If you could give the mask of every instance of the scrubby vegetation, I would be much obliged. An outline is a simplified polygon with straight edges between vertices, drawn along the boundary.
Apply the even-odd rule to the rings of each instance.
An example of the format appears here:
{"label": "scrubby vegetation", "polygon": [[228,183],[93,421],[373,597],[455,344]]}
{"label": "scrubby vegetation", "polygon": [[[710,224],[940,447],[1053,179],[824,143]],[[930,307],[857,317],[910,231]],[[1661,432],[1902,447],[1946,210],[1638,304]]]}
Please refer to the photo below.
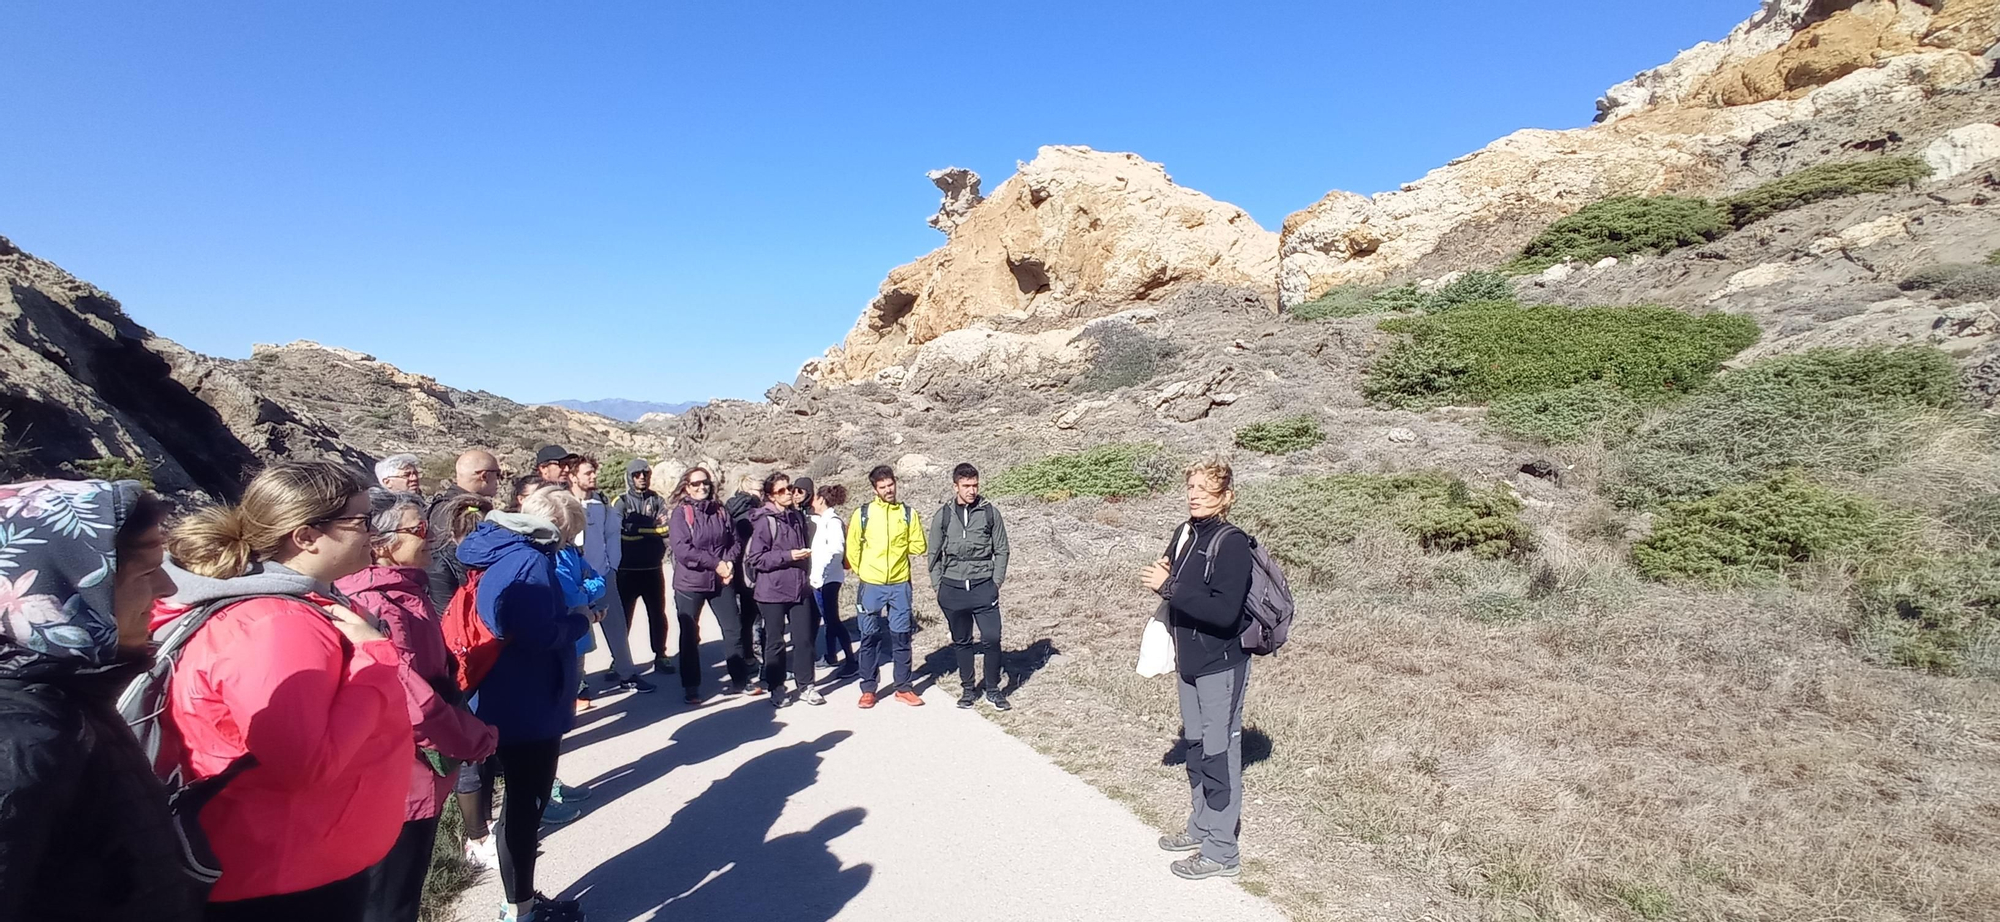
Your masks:
{"label": "scrubby vegetation", "polygon": [[2000,550],[1990,540],[1970,549],[1951,553],[1906,557],[1863,578],[1858,596],[1855,640],[1865,651],[1891,663],[1936,672],[2000,675]]}
{"label": "scrubby vegetation", "polygon": [[1922,159],[1913,157],[1891,157],[1865,160],[1817,164],[1723,200],[1721,204],[1733,225],[1739,228],[1782,211],[1829,199],[1867,193],[1883,192],[1906,187],[1930,175],[1931,169]]}
{"label": "scrubby vegetation", "polygon": [[149,490],[155,487],[149,463],[143,458],[114,458],[81,459],[71,462],[70,466],[89,478],[108,481],[131,480],[136,481]]}
{"label": "scrubby vegetation", "polygon": [[1288,569],[1311,582],[1328,582],[1338,575],[1329,570],[1333,548],[1351,541],[1369,524],[1388,523],[1432,551],[1467,551],[1484,558],[1512,556],[1533,546],[1530,529],[1519,519],[1521,504],[1503,485],[1476,489],[1450,474],[1428,471],[1391,474],[1344,474],[1280,478],[1245,485],[1233,517],[1264,542]]}
{"label": "scrubby vegetation", "polygon": [[1322,443],[1326,437],[1316,419],[1308,413],[1256,424],[1237,431],[1234,441],[1238,447],[1267,454],[1287,454],[1312,448]]}
{"label": "scrubby vegetation", "polygon": [[1116,443],[1099,446],[1077,453],[1055,455],[1009,468],[987,483],[987,491],[994,496],[1020,495],[1059,500],[1079,496],[1119,497],[1138,496],[1158,490],[1173,478],[1173,465],[1157,445]]}
{"label": "scrubby vegetation", "polygon": [[1898,283],[1898,287],[1905,291],[1924,290],[1936,290],[1957,277],[1980,266],[1973,263],[1940,263],[1919,268],[1904,276]]}
{"label": "scrubby vegetation", "polygon": [[1329,319],[1390,312],[1438,313],[1471,304],[1514,301],[1515,295],[1512,284],[1504,273],[1488,271],[1470,271],[1446,284],[1427,289],[1413,282],[1390,287],[1363,285],[1344,285],[1330,290],[1315,300],[1291,308],[1292,317],[1302,320]]}
{"label": "scrubby vegetation", "polygon": [[1295,305],[1289,309],[1293,318],[1304,321],[1344,318],[1384,312],[1394,308],[1375,299],[1380,290],[1380,286],[1358,285],[1342,285],[1329,290],[1314,300]]}
{"label": "scrubby vegetation", "polygon": [[1125,323],[1103,323],[1090,326],[1078,339],[1092,346],[1089,365],[1072,385],[1077,390],[1087,392],[1111,391],[1145,382],[1161,372],[1165,362],[1178,352],[1172,344]]}
{"label": "scrubby vegetation", "polygon": [[1720,314],[1692,315],[1665,308],[1643,307],[1572,308],[1544,305],[1485,304],[1435,315],[1386,320],[1381,328],[1409,335],[1369,369],[1363,392],[1374,399],[1402,407],[1433,406],[1449,402],[1484,403],[1508,396],[1540,393],[1592,382],[1604,382],[1645,405],[1688,392],[1714,374],[1721,362],[1757,340],[1758,328],[1748,317]]}
{"label": "scrubby vegetation", "polygon": [[1563,388],[1504,396],[1494,401],[1490,408],[1488,420],[1500,431],[1518,437],[1550,444],[1562,444],[1580,441],[1594,434],[1616,437],[1630,430],[1638,421],[1642,410],[1636,400],[1605,381],[1591,381]]}
{"label": "scrubby vegetation", "polygon": [[1642,574],[1653,579],[1696,578],[1718,581],[1755,581],[1786,573],[1798,565],[1837,554],[1860,554],[1881,537],[1882,515],[1867,502],[1812,482],[1797,472],[1787,472],[1764,482],[1728,488],[1705,498],[1671,506],[1663,512],[1651,536],[1632,548],[1633,560]]}
{"label": "scrubby vegetation", "polygon": [[1506,269],[1514,273],[1533,272],[1564,261],[1595,262],[1605,257],[1622,257],[1634,254],[1657,254],[1719,238],[1730,229],[1723,209],[1705,199],[1670,196],[1639,197],[1627,196],[1597,201],[1553,223],[1533,239]]}
{"label": "scrubby vegetation", "polygon": [[1980,265],[1947,281],[1938,288],[1939,295],[1951,299],[1965,301],[1978,301],[2000,299],[2000,266]]}
{"label": "scrubby vegetation", "polygon": [[2000,266],[2000,249],[1996,249],[1987,256],[1985,262],[1990,265]]}

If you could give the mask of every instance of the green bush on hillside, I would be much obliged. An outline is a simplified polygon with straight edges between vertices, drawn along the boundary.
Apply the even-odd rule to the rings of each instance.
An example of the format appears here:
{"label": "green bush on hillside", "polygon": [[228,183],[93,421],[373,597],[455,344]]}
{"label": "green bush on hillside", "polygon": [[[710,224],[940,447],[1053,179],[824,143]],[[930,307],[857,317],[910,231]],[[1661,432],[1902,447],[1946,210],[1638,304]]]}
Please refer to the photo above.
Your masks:
{"label": "green bush on hillside", "polygon": [[1913,157],[1891,157],[1856,161],[1817,164],[1727,198],[1720,203],[1734,226],[1739,228],[1777,213],[1827,199],[1905,188],[1931,174],[1931,169],[1923,160]]}
{"label": "green bush on hillside", "polygon": [[1079,496],[1120,497],[1138,496],[1157,491],[1169,481],[1171,474],[1157,445],[1113,443],[1070,454],[1060,454],[1015,466],[994,477],[985,487],[994,496],[1024,495],[1056,500]]}
{"label": "green bush on hillside", "polygon": [[1980,266],[1973,263],[1942,263],[1922,267],[1912,271],[1906,275],[1897,283],[1899,288],[1906,291],[1923,290],[1936,290],[1957,277]]}
{"label": "green bush on hillside", "polygon": [[1727,376],[1645,426],[1614,453],[1608,490],[1619,504],[1636,508],[1694,499],[1761,480],[1790,468],[1823,475],[1861,475],[1880,470],[1906,457],[1925,427],[1918,413],[1954,406],[1958,400],[1957,369],[1944,353],[1921,347],[1873,347],[1858,349],[1822,349],[1762,360]]}
{"label": "green bush on hillside", "polygon": [[1315,418],[1308,413],[1260,423],[1238,430],[1235,436],[1235,443],[1238,447],[1267,454],[1287,454],[1312,448],[1322,443],[1327,438]]}
{"label": "green bush on hillside", "polygon": [[1327,583],[1338,577],[1338,547],[1352,541],[1367,524],[1385,523],[1410,536],[1424,549],[1436,551],[1467,551],[1487,559],[1509,556],[1532,548],[1532,532],[1519,518],[1521,503],[1501,485],[1476,489],[1450,474],[1428,471],[1390,474],[1343,474],[1279,478],[1245,485],[1231,517],[1263,542],[1291,573],[1310,582]]}
{"label": "green bush on hillside", "polygon": [[1173,345],[1127,323],[1098,323],[1088,326],[1078,339],[1091,347],[1089,366],[1072,384],[1075,389],[1087,392],[1102,392],[1115,390],[1145,382],[1161,372],[1163,363],[1177,353]]}
{"label": "green bush on hillside", "polygon": [[2000,299],[2000,266],[1981,265],[1950,279],[1938,288],[1938,294],[1946,298],[1964,301],[1979,301]]}
{"label": "green bush on hillside", "polygon": [[1595,262],[1605,257],[1622,257],[1634,254],[1661,254],[1682,247],[1717,239],[1730,229],[1724,211],[1705,199],[1670,196],[1623,196],[1598,201],[1558,220],[1538,234],[1505,269],[1515,273],[1533,272],[1564,261]]}
{"label": "green bush on hillside", "polygon": [[1292,307],[1292,316],[1302,320],[1330,319],[1389,312],[1438,313],[1471,304],[1494,302],[1514,302],[1515,296],[1512,284],[1504,273],[1476,270],[1464,273],[1449,283],[1428,290],[1413,282],[1386,288],[1366,285],[1345,285],[1334,288],[1312,301]]}
{"label": "green bush on hillside", "polygon": [[111,458],[82,459],[70,462],[70,466],[91,479],[110,481],[132,480],[141,484],[145,489],[152,490],[155,486],[149,462],[144,458]]}
{"label": "green bush on hillside", "polygon": [[1986,264],[2000,266],[2000,249],[1996,249],[1986,257]]}
{"label": "green bush on hillside", "polygon": [[1642,412],[1637,402],[1611,384],[1601,381],[1592,381],[1563,388],[1503,396],[1492,403],[1488,418],[1501,432],[1554,445],[1578,442],[1595,433],[1616,436],[1631,430]]}
{"label": "green bush on hillside", "polygon": [[1290,310],[1290,315],[1295,319],[1305,321],[1343,318],[1383,312],[1392,309],[1374,299],[1378,287],[1363,285],[1342,285],[1329,290],[1314,300],[1295,305]]}
{"label": "green bush on hillside", "polygon": [[1667,507],[1648,538],[1633,547],[1632,558],[1642,575],[1656,580],[1689,578],[1727,582],[1756,581],[1787,573],[1800,564],[1837,553],[1861,551],[1880,537],[1881,515],[1864,500],[1817,485],[1794,471],[1757,483],[1731,487],[1706,498]]}
{"label": "green bush on hillside", "polygon": [[1857,614],[1856,639],[1864,651],[1894,664],[1942,673],[2000,674],[2000,549],[1988,545],[1956,553],[1899,559],[1894,566],[1882,567],[1862,580],[1856,603]]}
{"label": "green bush on hillside", "polygon": [[1604,307],[1579,309],[1548,305],[1481,304],[1423,317],[1393,318],[1383,322],[1382,329],[1409,335],[1369,368],[1363,390],[1371,398],[1403,407],[1433,406],[1447,402],[1484,403],[1505,396],[1555,390],[1594,381],[1609,383],[1644,405],[1687,392],[1713,375],[1721,362],[1757,340],[1758,326],[1747,317],[1721,314],[1692,315],[1659,307]]}

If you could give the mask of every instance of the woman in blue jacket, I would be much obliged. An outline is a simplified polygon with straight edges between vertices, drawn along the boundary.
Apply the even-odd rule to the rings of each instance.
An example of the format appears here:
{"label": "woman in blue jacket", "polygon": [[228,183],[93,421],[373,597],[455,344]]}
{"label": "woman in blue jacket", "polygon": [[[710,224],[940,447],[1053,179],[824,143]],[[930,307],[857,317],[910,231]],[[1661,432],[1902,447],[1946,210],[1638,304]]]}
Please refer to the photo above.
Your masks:
{"label": "woman in blue jacket", "polygon": [[754,581],[753,596],[764,619],[764,680],[774,707],[783,708],[790,702],[786,692],[785,634],[789,625],[791,640],[790,672],[800,688],[800,700],[818,706],[826,701],[814,687],[814,614],[807,601],[811,552],[805,520],[796,507],[797,498],[788,475],[773,472],[762,483],[763,505],[749,513],[749,535],[744,555],[745,565]]}

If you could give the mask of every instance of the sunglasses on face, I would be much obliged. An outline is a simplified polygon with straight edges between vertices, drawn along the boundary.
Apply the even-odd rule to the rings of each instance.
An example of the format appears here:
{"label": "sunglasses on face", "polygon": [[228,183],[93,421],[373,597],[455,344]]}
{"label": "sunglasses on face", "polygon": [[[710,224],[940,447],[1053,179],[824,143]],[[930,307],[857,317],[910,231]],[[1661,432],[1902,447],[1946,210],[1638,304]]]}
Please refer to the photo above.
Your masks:
{"label": "sunglasses on face", "polygon": [[365,533],[376,534],[369,514],[359,514],[355,515],[330,517],[309,522],[310,526],[323,529],[326,525],[338,522],[356,522]]}
{"label": "sunglasses on face", "polygon": [[690,481],[686,484],[689,489],[702,488],[706,488],[710,486],[710,481],[704,480],[700,481]]}

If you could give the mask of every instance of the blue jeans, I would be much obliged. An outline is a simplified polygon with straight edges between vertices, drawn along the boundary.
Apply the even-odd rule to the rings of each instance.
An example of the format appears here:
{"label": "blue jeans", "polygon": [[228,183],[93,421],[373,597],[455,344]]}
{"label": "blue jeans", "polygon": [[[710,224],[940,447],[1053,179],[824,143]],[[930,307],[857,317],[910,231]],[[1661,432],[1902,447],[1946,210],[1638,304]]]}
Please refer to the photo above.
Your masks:
{"label": "blue jeans", "polygon": [[864,582],[859,585],[857,618],[861,634],[860,653],[860,690],[865,693],[877,692],[879,670],[884,658],[893,658],[894,691],[911,691],[911,638],[915,628],[912,610],[912,588],[909,582],[885,585]]}

